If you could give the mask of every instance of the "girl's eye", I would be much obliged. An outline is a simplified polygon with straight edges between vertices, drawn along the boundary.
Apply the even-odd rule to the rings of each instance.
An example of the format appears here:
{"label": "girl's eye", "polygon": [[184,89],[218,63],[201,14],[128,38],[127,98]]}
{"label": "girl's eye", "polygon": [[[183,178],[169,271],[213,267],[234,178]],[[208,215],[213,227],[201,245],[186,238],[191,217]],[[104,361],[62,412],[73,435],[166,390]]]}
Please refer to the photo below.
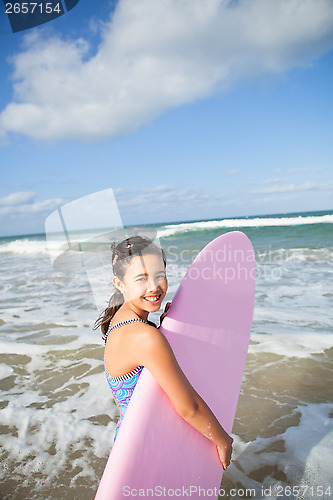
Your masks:
{"label": "girl's eye", "polygon": [[[163,273],[164,274],[157,275],[156,278],[157,280],[162,281],[164,278],[165,280],[166,275]],[[145,281],[147,279],[144,277],[143,277],[136,279],[137,282],[141,281]]]}

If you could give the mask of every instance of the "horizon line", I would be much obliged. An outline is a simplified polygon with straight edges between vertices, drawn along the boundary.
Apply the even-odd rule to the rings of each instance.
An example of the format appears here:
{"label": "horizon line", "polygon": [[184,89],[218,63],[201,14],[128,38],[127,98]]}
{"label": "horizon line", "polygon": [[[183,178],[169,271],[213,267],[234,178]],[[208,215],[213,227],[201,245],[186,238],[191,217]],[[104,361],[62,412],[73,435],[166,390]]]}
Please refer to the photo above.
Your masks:
{"label": "horizon line", "polygon": [[[281,212],[269,214],[260,214],[237,216],[217,218],[219,217],[213,217],[206,219],[199,219],[179,220],[159,222],[140,223],[123,225],[122,228],[129,227],[142,226],[157,225],[161,225],[185,223],[202,222],[206,222],[214,220],[231,220],[236,219],[241,220],[241,219],[261,217],[264,218],[270,218],[280,216],[290,216],[300,214],[308,214],[333,212],[333,207],[332,209],[322,210],[316,210],[293,212]],[[45,235],[46,237],[46,232],[25,233],[8,235],[0,235],[0,238],[9,238],[29,236],[38,236]],[[90,231],[94,228],[90,228],[88,229],[81,229],[77,231]],[[102,229],[108,229],[107,227]]]}

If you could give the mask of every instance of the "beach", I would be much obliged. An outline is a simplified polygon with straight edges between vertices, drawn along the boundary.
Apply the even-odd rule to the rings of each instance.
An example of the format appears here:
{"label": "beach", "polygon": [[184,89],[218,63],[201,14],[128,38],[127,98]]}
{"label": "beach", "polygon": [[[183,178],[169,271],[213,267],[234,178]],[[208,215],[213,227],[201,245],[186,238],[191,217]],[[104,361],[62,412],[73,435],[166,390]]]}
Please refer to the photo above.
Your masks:
{"label": "beach", "polygon": [[[256,255],[256,298],[250,345],[233,429],[234,451],[232,464],[223,475],[221,498],[275,498],[328,499],[333,497],[333,266],[333,211],[326,211],[198,221],[188,221],[140,226],[139,231],[155,232],[166,254],[169,289],[160,312],[148,317],[157,324],[166,302],[171,301],[187,269],[200,250],[214,238],[229,231],[243,231],[251,240]],[[0,238],[0,346],[0,442],[1,446],[0,489],[2,499],[93,499],[112,446],[118,412],[105,378],[101,332],[93,329],[94,323],[111,295],[111,253],[105,281],[99,286],[99,269],[90,265],[89,273],[55,269],[52,259],[64,242],[53,238],[51,245],[44,234]],[[87,232],[87,242],[94,234]]]}

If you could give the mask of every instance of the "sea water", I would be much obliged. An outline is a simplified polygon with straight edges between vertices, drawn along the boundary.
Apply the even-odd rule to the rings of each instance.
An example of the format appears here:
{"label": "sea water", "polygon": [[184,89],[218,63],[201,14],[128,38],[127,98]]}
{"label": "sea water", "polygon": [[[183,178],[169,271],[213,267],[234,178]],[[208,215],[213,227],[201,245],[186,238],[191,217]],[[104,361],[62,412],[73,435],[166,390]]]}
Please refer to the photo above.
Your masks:
{"label": "sea water", "polygon": [[[214,238],[229,231],[241,230],[249,237],[254,247],[256,259],[256,299],[250,346],[233,431],[234,445],[233,462],[223,476],[220,498],[279,498],[324,499],[333,498],[333,269],[333,212],[292,214],[204,221],[187,221],[141,227],[140,232],[155,230],[166,253],[169,289],[163,305],[172,299],[186,270],[200,250]],[[14,237],[0,238],[0,443],[1,447],[0,492],[1,499],[93,499],[111,448],[118,414],[104,375],[102,342],[100,332],[92,328],[111,293],[111,264],[97,299],[98,273],[70,272],[52,267],[52,252],[57,250],[57,240],[48,243],[44,234]],[[158,324],[160,312],[149,317]]]}

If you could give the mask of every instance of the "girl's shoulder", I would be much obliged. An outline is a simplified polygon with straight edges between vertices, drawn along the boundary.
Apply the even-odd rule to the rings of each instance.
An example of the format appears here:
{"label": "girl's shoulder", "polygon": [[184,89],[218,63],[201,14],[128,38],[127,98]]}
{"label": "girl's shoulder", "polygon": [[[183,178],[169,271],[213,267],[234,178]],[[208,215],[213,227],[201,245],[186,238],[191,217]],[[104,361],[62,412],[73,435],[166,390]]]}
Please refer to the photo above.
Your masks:
{"label": "girl's shoulder", "polygon": [[[161,349],[166,348],[163,344],[167,341],[162,333],[153,322],[148,323],[148,322],[139,321],[135,322],[133,321],[119,327],[119,330],[115,329],[112,333],[114,334],[113,340],[115,345],[121,350],[126,349],[130,356],[134,358],[138,357],[138,360],[146,352],[157,352]],[[118,330],[119,335],[116,334]]]}
{"label": "girl's shoulder", "polygon": [[139,318],[135,317],[130,317],[123,315],[112,320],[109,326],[108,334],[112,332],[117,332],[119,329],[123,332],[131,332],[135,330],[137,332],[147,332],[156,331],[157,327],[155,323],[149,320],[145,321]]}
{"label": "girl's shoulder", "polygon": [[133,321],[137,318],[130,318],[124,319],[118,317],[116,322],[112,322],[109,329],[106,337],[107,337],[105,344],[106,353],[113,352],[123,352],[124,348],[128,352],[132,352],[132,354],[139,353],[144,346],[148,344],[149,345],[153,342],[156,337],[162,334],[153,322]]}
{"label": "girl's shoulder", "polygon": [[150,320],[144,320],[140,318],[134,316],[130,316],[127,314],[122,314],[117,316],[115,315],[112,319],[110,323],[110,328],[114,327],[118,327],[118,325],[125,325],[134,323],[152,326],[156,328],[156,324]]}

